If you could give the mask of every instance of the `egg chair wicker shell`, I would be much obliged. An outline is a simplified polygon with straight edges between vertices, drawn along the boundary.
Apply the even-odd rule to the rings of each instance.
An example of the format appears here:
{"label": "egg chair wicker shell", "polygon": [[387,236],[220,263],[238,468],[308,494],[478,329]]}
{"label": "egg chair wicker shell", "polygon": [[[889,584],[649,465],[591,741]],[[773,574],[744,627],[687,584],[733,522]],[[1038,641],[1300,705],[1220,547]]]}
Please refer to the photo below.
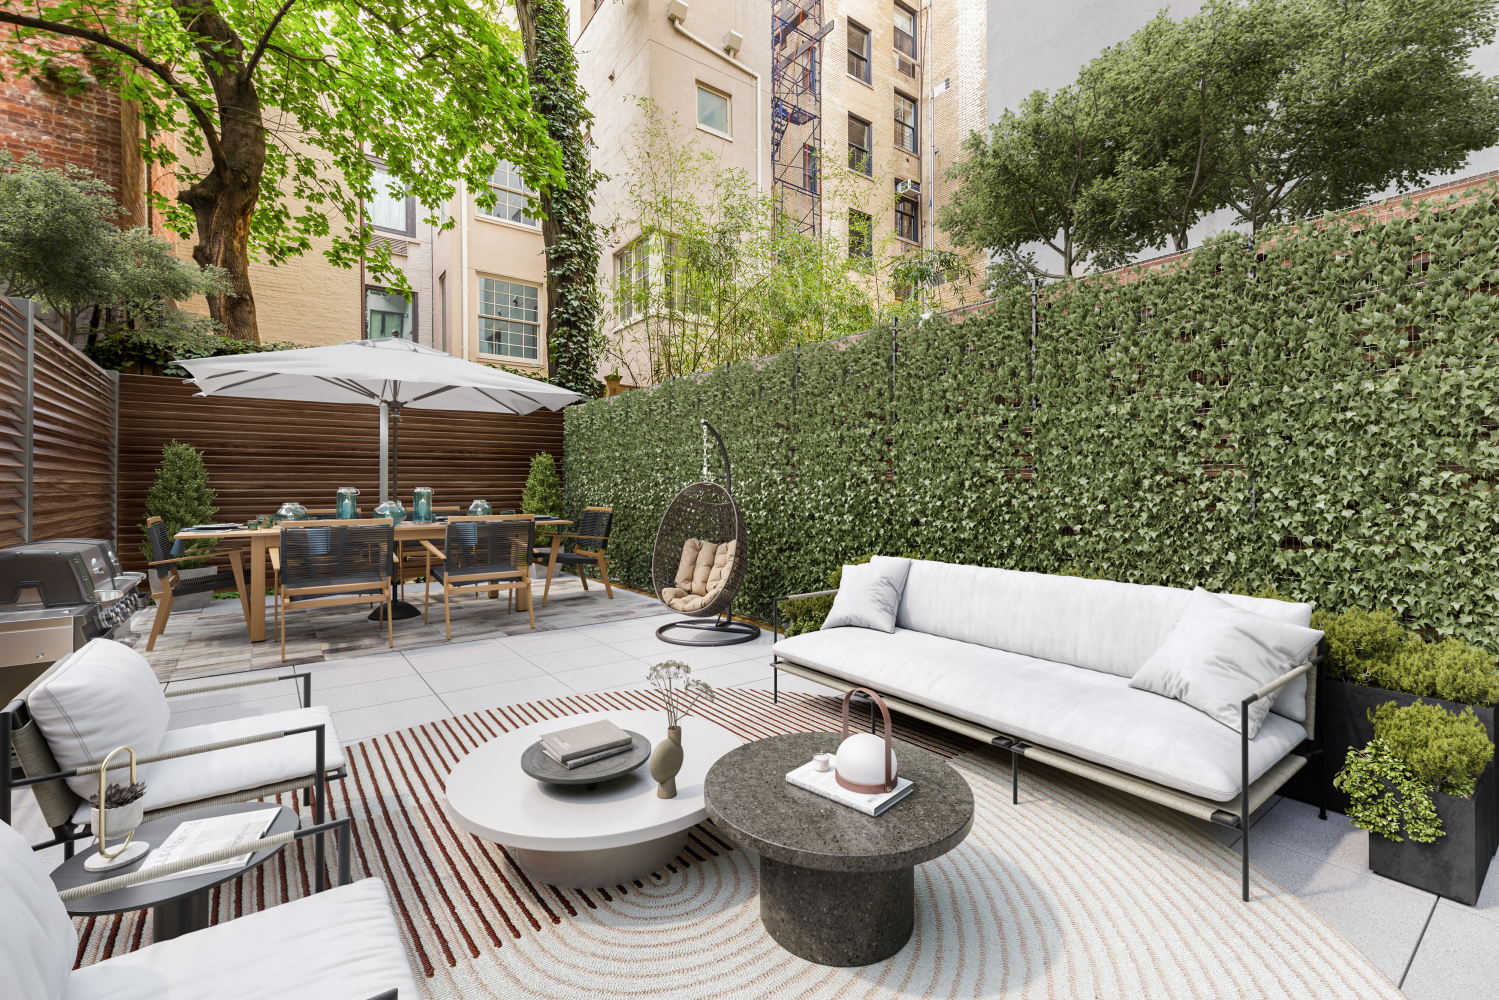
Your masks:
{"label": "egg chair wicker shell", "polygon": [[661,520],[655,540],[652,561],[653,586],[658,597],[667,604],[662,591],[674,586],[684,547],[689,539],[699,539],[719,545],[735,540],[735,553],[724,584],[716,597],[701,607],[692,611],[673,610],[692,617],[703,618],[724,614],[731,606],[744,578],[747,562],[747,540],[742,517],[728,490],[716,482],[698,482],[687,487],[671,501]]}

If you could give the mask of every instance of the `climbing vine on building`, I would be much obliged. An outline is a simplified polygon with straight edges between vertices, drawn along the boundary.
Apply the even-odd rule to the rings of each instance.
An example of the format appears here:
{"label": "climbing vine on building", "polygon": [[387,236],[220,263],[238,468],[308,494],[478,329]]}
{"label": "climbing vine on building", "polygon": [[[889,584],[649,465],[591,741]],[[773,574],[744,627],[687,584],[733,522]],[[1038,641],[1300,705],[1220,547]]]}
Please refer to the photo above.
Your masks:
{"label": "climbing vine on building", "polygon": [[1254,243],[1231,233],[1170,267],[1070,281],[1042,289],[1033,326],[1031,294],[1016,287],[962,323],[940,319],[791,351],[574,408],[567,413],[564,479],[570,512],[592,503],[616,507],[610,562],[627,584],[650,587],[651,546],[662,510],[679,489],[703,476],[699,416],[722,432],[732,460],[734,492],[747,520],[750,565],[738,609],[769,617],[772,596],[823,589],[833,566],[872,553],[920,552],[948,561],[1163,585],[1252,592],[1268,586],[1329,609],[1390,607],[1407,626],[1499,651],[1499,494],[1499,343],[1498,339],[1499,189],[1490,186],[1465,202],[1425,203],[1388,222],[1357,216],[1262,229]]}

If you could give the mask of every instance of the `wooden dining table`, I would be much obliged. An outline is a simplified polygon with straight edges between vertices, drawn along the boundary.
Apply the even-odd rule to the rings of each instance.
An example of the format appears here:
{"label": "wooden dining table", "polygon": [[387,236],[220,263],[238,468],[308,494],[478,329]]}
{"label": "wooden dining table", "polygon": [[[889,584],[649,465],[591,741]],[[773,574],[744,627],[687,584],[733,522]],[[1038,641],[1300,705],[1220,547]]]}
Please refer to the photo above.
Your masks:
{"label": "wooden dining table", "polygon": [[[248,588],[252,597],[247,603],[247,625],[251,642],[263,642],[266,638],[265,601],[254,599],[254,595],[264,595],[267,589],[266,570],[269,549],[279,548],[280,527],[257,529],[194,530],[185,529],[174,536],[174,540],[198,540],[243,541],[249,545],[249,577]],[[420,523],[404,521],[394,527],[394,538],[397,544],[411,543],[419,544],[423,539],[440,543],[445,538],[446,524],[441,522]],[[547,569],[552,573],[559,553],[561,536],[560,531],[553,533]],[[574,523],[567,520],[537,521],[537,528],[566,528]],[[530,601],[529,587],[518,592],[526,603]],[[317,520],[295,522],[307,526],[317,526]],[[518,603],[518,609],[524,610],[527,604]]]}

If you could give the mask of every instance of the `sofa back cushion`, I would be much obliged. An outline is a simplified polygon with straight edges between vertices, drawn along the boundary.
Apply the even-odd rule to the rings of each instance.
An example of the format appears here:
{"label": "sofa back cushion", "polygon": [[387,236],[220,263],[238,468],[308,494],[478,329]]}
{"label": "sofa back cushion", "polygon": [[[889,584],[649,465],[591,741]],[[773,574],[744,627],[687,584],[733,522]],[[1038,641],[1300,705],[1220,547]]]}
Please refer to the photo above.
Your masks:
{"label": "sofa back cushion", "polygon": [[77,947],[76,931],[38,857],[32,852],[25,838],[11,826],[0,822],[0,899],[5,902],[0,908],[0,1000],[38,1000],[42,998],[60,998],[65,995]]}
{"label": "sofa back cushion", "polygon": [[[911,563],[896,626],[1131,678],[1164,640],[1184,610],[1191,592],[1187,590],[918,560]],[[1304,627],[1310,625],[1311,605],[1221,594],[1222,600],[1241,609]]]}
{"label": "sofa back cushion", "polygon": [[[102,761],[109,752],[125,744],[133,747],[139,757],[157,752],[171,713],[161,687],[147,661],[138,652],[109,639],[94,639],[68,657],[33,689],[27,699],[28,710],[61,768],[70,769]],[[98,775],[84,775],[66,779],[72,791],[86,799],[98,792]],[[128,771],[112,772],[109,783],[128,783]],[[138,769],[139,780],[148,781],[149,765]]]}

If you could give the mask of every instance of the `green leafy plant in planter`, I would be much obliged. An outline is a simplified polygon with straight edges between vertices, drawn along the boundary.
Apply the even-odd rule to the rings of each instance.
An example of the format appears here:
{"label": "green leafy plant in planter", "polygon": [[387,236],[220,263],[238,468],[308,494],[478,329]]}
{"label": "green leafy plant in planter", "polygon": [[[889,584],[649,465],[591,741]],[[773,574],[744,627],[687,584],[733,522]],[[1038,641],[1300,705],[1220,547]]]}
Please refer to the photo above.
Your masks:
{"label": "green leafy plant in planter", "polygon": [[[541,452],[533,456],[522,496],[521,510],[524,514],[559,516],[564,516],[565,505],[556,463],[550,453]],[[546,531],[538,524],[537,545],[542,546],[551,544],[552,532]]]}
{"label": "green leafy plant in planter", "polygon": [[1333,784],[1351,797],[1347,814],[1352,824],[1399,843],[1405,835],[1418,842],[1431,844],[1444,834],[1431,795],[1437,791],[1463,799],[1473,797],[1476,781],[1494,755],[1494,746],[1470,708],[1457,715],[1438,706],[1419,701],[1403,708],[1390,701],[1369,714],[1375,726],[1375,738],[1362,750],[1351,749]]}
{"label": "green leafy plant in planter", "polygon": [[[162,461],[154,481],[147,494],[146,507],[149,516],[160,517],[170,533],[174,536],[184,528],[211,521],[217,510],[215,505],[216,495],[209,482],[209,475],[201,452],[189,445],[174,439],[162,446]],[[201,566],[216,547],[216,540],[190,542],[185,551],[203,558],[177,564],[179,570]],[[159,558],[151,553],[148,545],[141,550],[148,560]]]}
{"label": "green leafy plant in planter", "polygon": [[1452,637],[1432,644],[1405,630],[1391,611],[1352,607],[1336,615],[1320,610],[1313,615],[1312,627],[1324,630],[1328,647],[1327,677],[1334,680],[1482,707],[1499,705],[1499,674],[1493,654]]}

